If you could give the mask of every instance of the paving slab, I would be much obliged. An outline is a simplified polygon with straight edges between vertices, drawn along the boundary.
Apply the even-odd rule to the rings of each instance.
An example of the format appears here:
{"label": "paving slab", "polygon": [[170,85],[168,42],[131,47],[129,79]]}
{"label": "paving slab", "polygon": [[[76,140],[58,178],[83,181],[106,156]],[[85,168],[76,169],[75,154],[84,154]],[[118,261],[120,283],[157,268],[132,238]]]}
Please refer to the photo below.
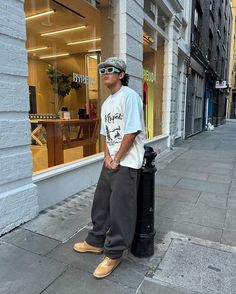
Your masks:
{"label": "paving slab", "polygon": [[137,263],[132,262],[127,259],[123,259],[121,263],[117,269],[108,277],[108,279],[114,282],[119,283],[127,287],[137,290],[137,289],[145,277],[149,269],[148,267],[143,265],[141,266]]}
{"label": "paving slab", "polygon": [[43,290],[42,294],[77,294],[81,293],[86,294],[108,294],[112,293],[117,294],[134,294],[135,290],[129,288],[117,283],[111,281],[107,279],[98,280],[93,277],[89,274],[78,269],[70,268],[59,278],[51,285],[44,291]]}
{"label": "paving slab", "polygon": [[227,194],[210,193],[202,192],[201,193],[198,200],[198,204],[205,204],[208,206],[218,208],[226,208],[227,200]]}
{"label": "paving slab", "polygon": [[82,254],[78,253],[73,250],[73,245],[77,242],[79,242],[84,241],[87,236],[88,230],[89,229],[84,229],[78,233],[66,242],[58,246],[47,255],[49,257],[53,259],[63,263],[74,267],[78,269],[80,269],[89,273],[92,273],[100,261],[102,257],[102,254],[94,254],[90,253]]}
{"label": "paving slab", "polygon": [[[171,188],[159,185],[158,186],[155,191],[156,198],[157,197],[159,197],[169,199],[186,202],[195,203],[196,203],[199,197],[200,193],[199,191],[192,190],[186,189],[176,188],[178,187]],[[156,200],[159,201],[159,199]]]}
{"label": "paving slab", "polygon": [[[193,179],[206,180],[208,178],[208,174],[206,173],[199,173],[189,172],[184,170],[180,170],[167,168],[166,169],[162,169],[158,174],[158,175],[162,175],[177,176],[193,178]],[[231,181],[231,178],[230,179]]]}
{"label": "paving slab", "polygon": [[236,215],[235,210],[228,209],[227,212],[225,222],[225,226],[224,226],[226,230],[236,231]]}
{"label": "paving slab", "polygon": [[236,198],[236,186],[231,185],[229,192],[229,194],[232,198],[233,197],[235,196]]}
{"label": "paving slab", "polygon": [[2,237],[1,240],[2,241],[15,245],[20,248],[30,251],[37,254],[44,255],[51,251],[54,248],[60,244],[62,242],[34,233],[22,228],[18,228],[12,232]]}
{"label": "paving slab", "polygon": [[201,172],[214,174],[230,176],[232,175],[232,169],[226,169],[220,168],[222,169],[217,169],[209,165],[210,166],[204,167],[204,168],[196,164],[197,165],[191,165],[177,164],[173,165],[167,167],[170,168],[182,170],[184,170],[192,172],[201,173]]}
{"label": "paving slab", "polygon": [[224,169],[227,169],[232,170],[233,168],[233,163],[226,163],[212,162],[210,165],[211,167],[217,169],[222,169],[220,168]]}
{"label": "paving slab", "polygon": [[232,179],[231,180],[231,176],[227,176],[214,174],[208,174],[208,176],[207,181],[212,182],[223,183],[230,184]]}
{"label": "paving slab", "polygon": [[211,154],[206,154],[202,152],[200,153],[195,151],[194,153],[193,150],[189,150],[191,151],[188,151],[179,157],[179,159],[186,160],[194,160],[198,161],[199,160],[208,161],[210,165],[212,163],[210,162],[228,163],[234,163],[234,157],[231,156],[233,155],[227,155],[223,157],[213,153]]}
{"label": "paving slab", "polygon": [[156,281],[149,278],[145,278],[141,286],[137,292],[137,294],[197,294],[196,292],[188,291],[187,291],[184,289],[171,288],[171,286],[169,285],[165,285],[165,286],[160,284]]}
{"label": "paving slab", "polygon": [[7,294],[38,294],[42,291],[59,276],[67,269],[65,265],[54,260],[37,255],[7,243],[0,242],[0,293]]}
{"label": "paving slab", "polygon": [[208,160],[202,160],[201,158],[195,159],[190,158],[188,159],[185,158],[184,161],[182,157],[179,157],[171,164],[175,165],[179,165],[177,164],[182,165],[195,166],[204,167],[202,168],[209,166],[209,164]]}
{"label": "paving slab", "polygon": [[201,225],[218,229],[223,229],[224,227],[224,223],[226,215],[227,210],[225,209],[212,207],[199,203],[189,212],[189,222]]}
{"label": "paving slab", "polygon": [[169,199],[167,199],[161,203],[161,201],[160,203],[161,198],[158,198],[156,201],[156,215],[169,218],[173,220],[183,220],[181,221],[188,220],[189,218],[189,214],[190,210],[195,206],[191,203],[186,203],[173,200]]}
{"label": "paving slab", "polygon": [[140,267],[145,266],[145,268],[149,268],[149,270],[154,270],[161,261],[163,257],[163,256],[168,248],[171,241],[172,240],[159,236],[160,237],[156,243],[154,241],[154,253],[151,257],[143,258],[135,257],[129,250],[125,251],[124,255],[123,255],[125,260],[126,259],[136,264]]}
{"label": "paving slab", "polygon": [[69,238],[90,222],[91,218],[91,209],[93,194],[93,189],[90,191],[87,190],[75,195],[44,211],[35,219],[23,225],[23,228],[27,229],[31,231],[63,242]]}
{"label": "paving slab", "polygon": [[226,229],[224,231],[223,229],[223,234],[221,239],[221,243],[227,245],[231,246],[235,246],[236,248],[236,229],[235,231]]}
{"label": "paving slab", "polygon": [[201,180],[196,180],[184,177],[176,184],[176,187],[200,191],[204,192],[217,193],[228,193],[229,189],[229,185],[227,184],[210,182]]}
{"label": "paving slab", "polygon": [[159,238],[164,236],[170,232],[174,232],[184,234],[190,236],[212,241],[216,242],[220,242],[221,240],[222,233],[222,229],[218,229],[214,228],[192,223],[185,221],[179,220],[181,221],[174,221],[168,218],[157,216],[155,219],[155,226],[156,232],[155,239],[157,243]]}
{"label": "paving slab", "polygon": [[170,187],[174,187],[176,184],[181,178],[182,177],[172,176],[164,175],[160,175],[158,174],[156,178],[156,181],[155,182],[157,186],[160,185],[162,185]]}
{"label": "paving slab", "polygon": [[[56,260],[64,263],[86,272],[91,275],[103,257],[103,254],[82,253],[78,253],[73,250],[73,244],[77,242],[84,241],[87,235],[88,231],[86,228],[72,238],[66,242],[62,244],[50,252],[47,256]],[[143,265],[141,266],[127,259],[124,259],[119,267],[109,277],[110,280],[121,283],[125,286],[135,289],[139,286],[149,268],[148,266]],[[131,273],[127,275],[127,271]]]}
{"label": "paving slab", "polygon": [[236,179],[236,168],[234,168],[232,177],[234,178],[232,179]]}
{"label": "paving slab", "polygon": [[228,198],[227,204],[227,208],[231,210],[236,210],[236,198]]}
{"label": "paving slab", "polygon": [[171,244],[166,254],[157,269],[153,277],[155,280],[169,284],[176,288],[180,287],[187,290],[207,294],[235,294],[236,284],[236,255],[232,253],[222,251],[195,244],[189,242],[174,240]]}

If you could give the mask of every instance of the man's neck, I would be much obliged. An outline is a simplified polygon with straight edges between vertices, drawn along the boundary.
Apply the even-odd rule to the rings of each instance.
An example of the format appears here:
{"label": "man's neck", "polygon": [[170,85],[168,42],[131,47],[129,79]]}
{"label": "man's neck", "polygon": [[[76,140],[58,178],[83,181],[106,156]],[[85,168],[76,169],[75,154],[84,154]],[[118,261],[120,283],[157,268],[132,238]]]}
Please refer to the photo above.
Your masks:
{"label": "man's neck", "polygon": [[122,84],[121,83],[117,83],[117,84],[110,88],[110,91],[112,95],[119,91],[122,86]]}

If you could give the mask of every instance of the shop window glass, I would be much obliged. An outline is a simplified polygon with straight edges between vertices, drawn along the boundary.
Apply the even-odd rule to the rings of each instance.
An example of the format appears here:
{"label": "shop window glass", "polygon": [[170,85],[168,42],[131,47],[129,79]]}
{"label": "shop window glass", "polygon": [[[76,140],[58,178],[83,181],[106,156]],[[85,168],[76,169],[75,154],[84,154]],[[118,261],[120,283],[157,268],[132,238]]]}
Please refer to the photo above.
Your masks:
{"label": "shop window glass", "polygon": [[28,53],[28,79],[30,98],[31,143],[31,147],[33,158],[33,172],[93,155],[103,150],[99,134],[99,120],[100,106],[104,96],[100,83],[97,67],[98,63],[108,57],[114,55],[113,40],[114,40],[113,31],[114,26],[113,19],[113,10],[108,1],[100,1],[93,5],[88,1],[58,0],[25,0],[25,7],[27,38],[26,45]]}
{"label": "shop window glass", "polygon": [[[162,134],[162,107],[163,85],[163,79],[164,57],[164,50],[165,44],[164,39],[155,32],[153,32],[147,27],[149,26],[144,25],[143,52],[143,95],[144,115],[146,128],[147,138],[151,138]],[[146,32],[149,31],[149,33]]]}

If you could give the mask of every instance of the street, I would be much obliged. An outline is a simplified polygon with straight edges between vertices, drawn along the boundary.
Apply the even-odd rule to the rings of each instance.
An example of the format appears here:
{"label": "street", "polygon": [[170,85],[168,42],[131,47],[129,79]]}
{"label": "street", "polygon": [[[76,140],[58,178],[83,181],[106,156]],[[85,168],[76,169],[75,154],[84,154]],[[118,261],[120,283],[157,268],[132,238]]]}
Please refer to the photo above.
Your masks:
{"label": "street", "polygon": [[91,226],[90,219],[90,211],[95,185],[44,211],[36,218],[0,238],[0,293],[9,294],[37,294],[110,293],[186,294],[195,293],[236,294],[236,135],[236,121],[232,120],[214,130],[201,133],[179,143],[169,152],[164,152],[156,160],[157,173],[156,177],[155,246],[155,253],[153,257],[141,259],[133,257],[131,253],[126,252],[122,263],[110,276],[102,280],[97,280],[90,275],[101,259],[101,255],[85,254],[79,254],[73,251],[72,245],[76,242],[84,239],[88,230]]}

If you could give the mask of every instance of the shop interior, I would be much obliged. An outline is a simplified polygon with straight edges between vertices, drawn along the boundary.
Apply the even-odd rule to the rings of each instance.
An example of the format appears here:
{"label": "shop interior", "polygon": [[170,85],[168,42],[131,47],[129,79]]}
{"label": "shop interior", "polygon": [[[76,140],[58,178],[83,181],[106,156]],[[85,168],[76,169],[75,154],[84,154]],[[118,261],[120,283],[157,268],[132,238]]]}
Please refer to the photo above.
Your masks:
{"label": "shop interior", "polygon": [[146,130],[146,134],[147,138],[152,138],[162,134],[162,124],[163,84],[164,55],[165,41],[159,34],[145,23],[144,24],[143,49],[143,97],[144,115]]}
{"label": "shop interior", "polygon": [[[97,65],[100,61],[113,53],[113,43],[107,49],[104,44],[108,44],[106,39],[113,40],[113,12],[108,0],[93,4],[88,1],[75,1],[63,0],[59,1],[49,0],[25,0],[25,7],[27,37],[26,46],[28,53],[28,81],[30,97],[30,116],[32,132],[32,142],[31,147],[33,158],[33,171],[36,172],[58,164],[70,162],[102,151],[99,139],[99,113],[103,95],[100,89],[100,82],[97,70]],[[61,149],[57,150],[58,145]]]}

